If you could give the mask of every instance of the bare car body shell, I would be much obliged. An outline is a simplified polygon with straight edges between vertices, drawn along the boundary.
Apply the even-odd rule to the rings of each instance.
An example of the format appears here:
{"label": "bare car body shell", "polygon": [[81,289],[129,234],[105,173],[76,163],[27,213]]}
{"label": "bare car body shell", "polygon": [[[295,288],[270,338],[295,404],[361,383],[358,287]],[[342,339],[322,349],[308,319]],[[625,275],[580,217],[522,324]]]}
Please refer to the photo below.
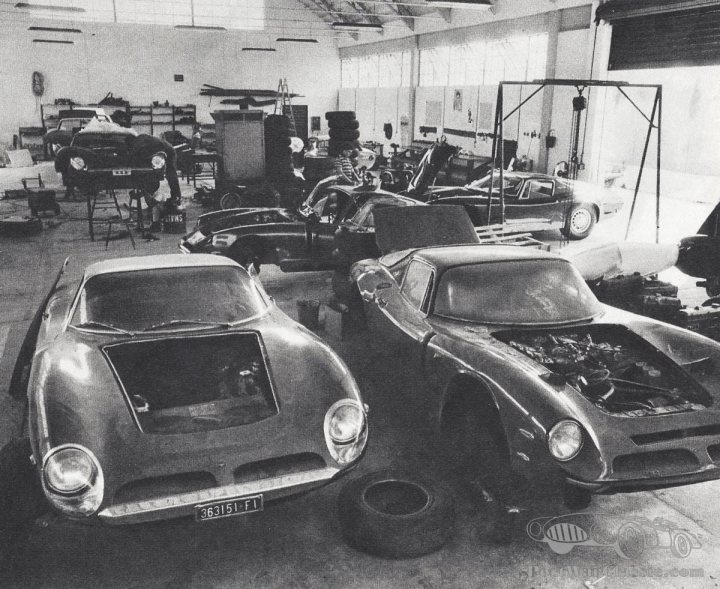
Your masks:
{"label": "bare car body shell", "polygon": [[[198,504],[262,493],[266,502],[319,487],[334,480],[356,465],[361,453],[348,464],[340,464],[331,453],[325,431],[328,409],[335,403],[346,400],[363,407],[359,389],[344,363],[320,339],[282,313],[251,276],[230,259],[214,256],[164,255],[112,260],[88,266],[79,286],[60,281],[43,309],[27,384],[30,438],[40,478],[47,453],[66,445],[81,445],[92,452],[104,472],[104,496],[98,509],[86,519],[113,525],[136,523],[191,515]],[[191,432],[151,431],[140,422],[142,408],[137,408],[128,377],[132,370],[121,370],[112,350],[142,346],[182,346],[191,358],[193,347],[212,340],[223,341],[241,336],[257,342],[277,407],[276,414],[247,424],[218,429],[208,426]],[[241,272],[240,280],[256,291],[262,310],[253,316],[226,326],[180,324],[146,332],[124,333],[99,326],[74,326],[70,321],[85,286],[95,278],[139,271],[219,269]],[[364,448],[367,427],[362,437],[355,441]],[[147,362],[163,362],[156,358],[147,358]]]}

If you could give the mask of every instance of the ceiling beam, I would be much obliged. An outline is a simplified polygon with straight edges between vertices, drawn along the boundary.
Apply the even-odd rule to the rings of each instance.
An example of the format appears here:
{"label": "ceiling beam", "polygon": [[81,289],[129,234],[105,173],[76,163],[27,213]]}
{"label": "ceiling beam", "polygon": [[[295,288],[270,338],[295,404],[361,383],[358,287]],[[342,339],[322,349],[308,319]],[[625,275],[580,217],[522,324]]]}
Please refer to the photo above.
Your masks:
{"label": "ceiling beam", "polygon": [[345,0],[348,5],[359,15],[363,15],[368,22],[372,24],[377,24],[381,26],[382,22],[378,16],[373,14],[369,14],[366,9],[359,5],[355,2],[351,0]]}
{"label": "ceiling beam", "polygon": [[[397,4],[392,0],[383,0],[380,2],[372,2],[375,4],[380,4],[388,8],[403,21],[410,31],[414,31],[415,27],[415,23],[413,18],[414,14],[411,10],[406,7],[406,3]],[[363,4],[363,0],[358,0],[357,4]]]}

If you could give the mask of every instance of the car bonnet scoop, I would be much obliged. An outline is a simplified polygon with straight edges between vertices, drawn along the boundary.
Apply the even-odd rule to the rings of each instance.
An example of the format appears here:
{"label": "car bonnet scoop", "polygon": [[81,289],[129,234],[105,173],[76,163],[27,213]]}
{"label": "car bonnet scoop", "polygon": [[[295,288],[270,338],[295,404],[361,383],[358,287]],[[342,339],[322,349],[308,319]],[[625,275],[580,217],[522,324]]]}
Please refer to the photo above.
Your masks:
{"label": "car bonnet scoop", "polygon": [[462,206],[450,205],[437,206],[399,207],[380,208],[374,212],[374,217],[377,245],[383,255],[396,251],[415,248],[450,245],[478,244],[479,239],[471,220]]}

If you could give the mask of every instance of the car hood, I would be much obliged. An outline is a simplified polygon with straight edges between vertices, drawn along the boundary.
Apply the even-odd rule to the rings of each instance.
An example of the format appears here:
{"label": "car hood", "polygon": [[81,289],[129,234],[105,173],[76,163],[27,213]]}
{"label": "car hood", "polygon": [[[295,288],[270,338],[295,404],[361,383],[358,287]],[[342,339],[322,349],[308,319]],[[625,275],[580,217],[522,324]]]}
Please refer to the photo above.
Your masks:
{"label": "car hood", "polygon": [[264,214],[268,217],[267,223],[290,222],[296,221],[300,219],[299,213],[290,209],[271,207],[257,207],[255,208],[242,208],[221,210],[205,214],[200,216],[196,225],[196,229],[206,234],[214,233],[235,227],[263,224],[257,220],[262,218]]}
{"label": "car hood", "polygon": [[486,197],[487,195],[475,190],[470,189],[466,187],[448,186],[436,186],[429,189],[426,193],[428,201],[455,196],[467,196]]}
{"label": "car hood", "polygon": [[435,180],[439,171],[447,164],[457,151],[457,147],[448,144],[443,141],[433,144],[423,155],[417,167],[413,176],[410,180],[406,191],[406,195],[420,200],[424,200],[424,196],[429,186],[431,186]]}

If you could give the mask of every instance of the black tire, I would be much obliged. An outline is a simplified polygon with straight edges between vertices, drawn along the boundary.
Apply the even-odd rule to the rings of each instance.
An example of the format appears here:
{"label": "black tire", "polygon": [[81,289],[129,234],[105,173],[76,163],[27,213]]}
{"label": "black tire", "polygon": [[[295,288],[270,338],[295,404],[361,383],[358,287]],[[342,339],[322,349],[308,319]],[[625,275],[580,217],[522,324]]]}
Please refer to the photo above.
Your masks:
{"label": "black tire", "polygon": [[29,460],[32,452],[29,440],[24,438],[10,440],[0,451],[0,571],[7,570],[22,561],[26,542],[34,520],[45,511],[46,505],[36,470]]}
{"label": "black tire", "polygon": [[592,500],[592,494],[588,491],[564,482],[563,499],[565,506],[574,511],[587,509],[590,505]]}
{"label": "black tire", "polygon": [[422,477],[391,471],[381,471],[362,476],[350,482],[341,490],[338,500],[339,520],[342,534],[347,543],[355,548],[375,555],[392,558],[407,558],[420,556],[440,549],[450,537],[454,528],[455,512],[453,498],[447,490]]}
{"label": "black tire", "polygon": [[580,240],[588,237],[597,221],[597,215],[592,205],[586,204],[578,204],[573,206],[565,221],[565,225],[562,230],[563,235],[569,239],[574,240]]}
{"label": "black tire", "polygon": [[343,129],[347,129],[351,130],[359,128],[359,121],[356,119],[333,119],[328,121],[328,126],[330,130]]}
{"label": "black tire", "polygon": [[325,113],[325,119],[328,121],[349,120],[356,119],[356,115],[355,111],[331,111]]}
{"label": "black tire", "polygon": [[337,139],[343,141],[354,141],[360,137],[360,131],[356,129],[329,129],[329,135],[331,139]]}
{"label": "black tire", "polygon": [[221,209],[225,210],[230,209],[243,207],[243,201],[242,196],[238,193],[233,191],[229,191],[221,195],[218,202]]}

